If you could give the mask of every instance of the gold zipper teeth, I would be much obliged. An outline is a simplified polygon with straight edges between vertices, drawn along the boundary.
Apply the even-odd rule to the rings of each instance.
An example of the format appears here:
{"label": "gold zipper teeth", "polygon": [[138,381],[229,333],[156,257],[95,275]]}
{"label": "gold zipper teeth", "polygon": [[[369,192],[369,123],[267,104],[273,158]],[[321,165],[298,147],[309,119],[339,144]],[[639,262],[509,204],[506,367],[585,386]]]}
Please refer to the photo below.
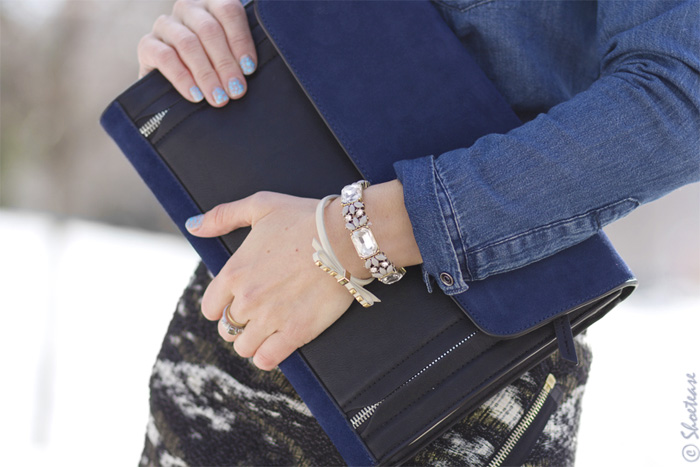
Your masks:
{"label": "gold zipper teeth", "polygon": [[500,467],[502,463],[512,450],[539,413],[545,403],[546,399],[556,383],[556,379],[553,374],[548,374],[544,387],[542,388],[535,401],[526,414],[520,420],[504,444],[488,465],[488,467]]}
{"label": "gold zipper teeth", "polygon": [[159,112],[152,117],[139,128],[139,132],[145,137],[149,137],[151,134],[157,130],[166,114],[168,113],[168,109]]}
{"label": "gold zipper teeth", "polygon": [[356,429],[371,417],[378,406],[389,396],[408,384],[456,349],[478,333],[475,331],[469,335],[444,352],[430,363],[394,390],[383,399],[376,403],[365,407],[352,417],[350,421],[353,428]]}

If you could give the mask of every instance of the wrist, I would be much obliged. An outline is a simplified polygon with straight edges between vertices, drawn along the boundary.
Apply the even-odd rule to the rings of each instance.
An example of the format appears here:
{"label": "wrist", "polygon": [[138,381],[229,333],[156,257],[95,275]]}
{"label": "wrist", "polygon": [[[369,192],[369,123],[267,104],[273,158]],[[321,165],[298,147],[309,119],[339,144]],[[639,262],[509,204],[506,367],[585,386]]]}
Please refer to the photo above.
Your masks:
{"label": "wrist", "polygon": [[[422,260],[413,232],[408,214],[404,205],[403,196],[403,187],[397,179],[389,182],[371,186],[363,191],[363,199],[372,224],[372,231],[377,242],[396,267],[405,267],[420,264]],[[331,244],[344,268],[356,277],[363,278],[371,277],[369,270],[365,268],[365,262],[359,256],[352,243],[349,231],[345,228],[340,199],[336,199],[326,207],[326,226]]]}

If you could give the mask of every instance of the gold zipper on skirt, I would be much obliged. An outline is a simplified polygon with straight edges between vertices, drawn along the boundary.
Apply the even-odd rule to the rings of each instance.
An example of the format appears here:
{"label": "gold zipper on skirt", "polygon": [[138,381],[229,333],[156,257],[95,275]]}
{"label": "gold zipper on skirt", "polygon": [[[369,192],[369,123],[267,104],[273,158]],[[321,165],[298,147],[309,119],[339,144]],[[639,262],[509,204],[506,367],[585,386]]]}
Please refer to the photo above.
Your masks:
{"label": "gold zipper on skirt", "polygon": [[535,401],[527,412],[520,420],[506,441],[487,466],[490,467],[499,467],[505,459],[512,451],[515,446],[538,415],[551,391],[554,387],[556,383],[556,379],[553,374],[549,374],[543,387],[537,397]]}

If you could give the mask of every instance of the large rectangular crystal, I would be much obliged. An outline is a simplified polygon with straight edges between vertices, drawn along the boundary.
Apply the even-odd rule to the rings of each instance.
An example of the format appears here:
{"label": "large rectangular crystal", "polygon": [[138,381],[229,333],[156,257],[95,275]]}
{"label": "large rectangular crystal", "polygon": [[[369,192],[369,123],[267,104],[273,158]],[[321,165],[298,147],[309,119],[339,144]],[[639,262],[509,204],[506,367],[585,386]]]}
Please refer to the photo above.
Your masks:
{"label": "large rectangular crystal", "polygon": [[354,246],[360,257],[364,259],[376,253],[378,249],[377,243],[371,231],[367,228],[361,228],[356,230],[350,235]]}

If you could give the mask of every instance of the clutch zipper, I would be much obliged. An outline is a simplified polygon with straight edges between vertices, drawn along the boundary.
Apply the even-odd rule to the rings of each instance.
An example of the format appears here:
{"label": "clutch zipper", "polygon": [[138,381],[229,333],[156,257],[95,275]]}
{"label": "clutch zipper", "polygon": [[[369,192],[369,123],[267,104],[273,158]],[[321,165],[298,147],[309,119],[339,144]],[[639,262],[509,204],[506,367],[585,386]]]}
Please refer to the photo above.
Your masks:
{"label": "clutch zipper", "polygon": [[147,138],[157,130],[161,124],[169,109],[166,109],[159,112],[152,117],[142,125],[139,127],[139,131],[143,136]]}
{"label": "clutch zipper", "polygon": [[430,368],[477,334],[475,330],[469,335],[444,352],[406,381],[389,393],[389,394],[379,401],[373,404],[366,406],[349,419],[353,429],[357,429],[369,419],[374,413],[380,404],[393,394],[414,380]]}
{"label": "clutch zipper", "polygon": [[548,396],[556,384],[556,379],[553,374],[549,374],[545,382],[544,386],[541,390],[536,399],[528,411],[520,420],[506,441],[487,466],[489,467],[500,467],[504,461],[533,422],[542,408]]}

